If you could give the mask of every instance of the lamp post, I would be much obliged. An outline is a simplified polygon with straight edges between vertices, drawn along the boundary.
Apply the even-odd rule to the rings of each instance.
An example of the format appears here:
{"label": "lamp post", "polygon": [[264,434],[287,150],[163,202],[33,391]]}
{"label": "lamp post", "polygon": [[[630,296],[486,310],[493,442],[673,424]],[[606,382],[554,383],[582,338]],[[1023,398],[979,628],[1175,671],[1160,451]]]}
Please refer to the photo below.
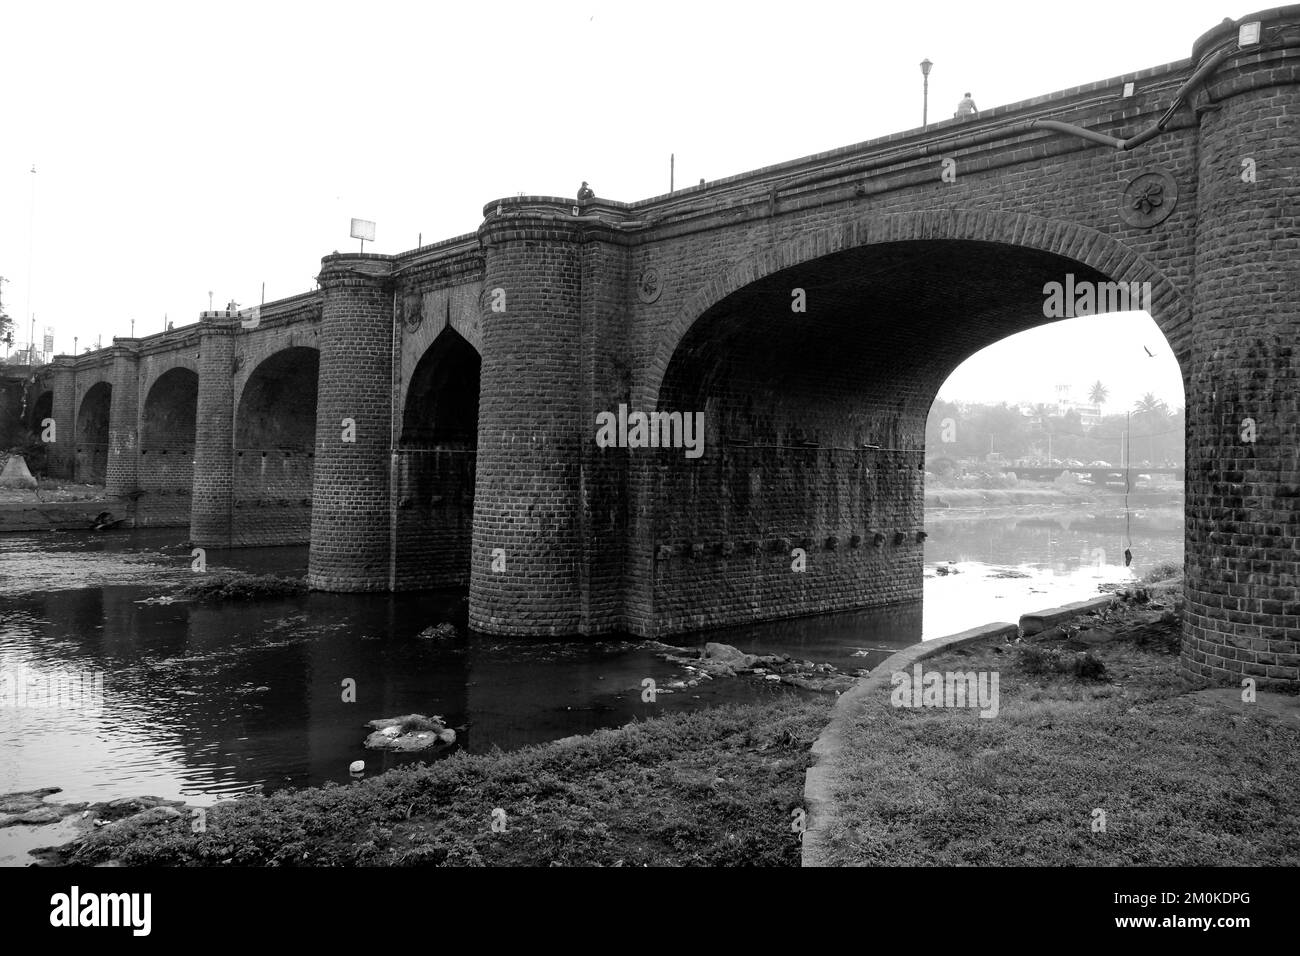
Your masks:
{"label": "lamp post", "polygon": [[928,128],[928,79],[933,63],[926,58],[921,61],[920,66],[923,76],[923,130]]}

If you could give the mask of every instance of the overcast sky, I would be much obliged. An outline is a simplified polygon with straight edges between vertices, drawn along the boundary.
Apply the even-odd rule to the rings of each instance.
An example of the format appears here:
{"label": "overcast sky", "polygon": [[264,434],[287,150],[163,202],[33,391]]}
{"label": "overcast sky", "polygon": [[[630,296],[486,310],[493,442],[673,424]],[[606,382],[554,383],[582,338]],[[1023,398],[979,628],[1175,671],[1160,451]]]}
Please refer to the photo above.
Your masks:
{"label": "overcast sky", "polygon": [[[378,222],[374,252],[393,253],[477,229],[486,202],[518,192],[570,196],[584,178],[604,197],[631,202],[668,191],[669,153],[675,153],[678,184],[717,178],[921,125],[921,59],[931,59],[930,116],[947,117],[967,89],[982,109],[1188,57],[1194,40],[1222,20],[1256,10],[1203,0],[1145,3],[1094,0],[1082,6],[1048,3],[644,2],[245,2],[148,4],[123,2],[6,4],[0,70],[0,272],[5,306],[26,341],[29,315],[54,328],[57,352],[102,336],[144,334],[195,321],[208,302],[254,304],[310,290],[322,255],[359,245],[347,235],[351,216]],[[1107,321],[1106,336],[1069,337],[1069,321],[987,350],[958,372],[943,395],[984,400],[1049,400],[1060,375],[1039,370],[1060,359],[1078,390],[1100,377],[1122,405],[1148,390],[1179,406],[1183,390],[1167,345],[1149,319]]]}

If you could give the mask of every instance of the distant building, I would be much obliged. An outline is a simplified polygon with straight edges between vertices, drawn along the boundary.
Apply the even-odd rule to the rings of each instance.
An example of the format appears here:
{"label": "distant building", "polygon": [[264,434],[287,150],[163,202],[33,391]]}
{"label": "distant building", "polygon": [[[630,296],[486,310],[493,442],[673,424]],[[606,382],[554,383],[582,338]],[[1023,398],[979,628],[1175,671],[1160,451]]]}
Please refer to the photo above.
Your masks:
{"label": "distant building", "polygon": [[1084,433],[1090,431],[1101,422],[1102,415],[1100,405],[1095,403],[1074,401],[1071,395],[1071,389],[1069,385],[1059,385],[1055,388],[1057,392],[1056,411],[1056,417],[1063,417],[1072,412],[1078,413]]}

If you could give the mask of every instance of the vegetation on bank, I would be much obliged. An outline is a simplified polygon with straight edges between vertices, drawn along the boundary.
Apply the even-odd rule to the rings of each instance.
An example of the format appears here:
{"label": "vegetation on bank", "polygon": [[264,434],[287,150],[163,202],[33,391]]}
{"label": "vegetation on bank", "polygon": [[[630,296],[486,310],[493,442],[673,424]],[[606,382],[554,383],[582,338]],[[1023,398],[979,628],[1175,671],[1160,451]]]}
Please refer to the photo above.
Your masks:
{"label": "vegetation on bank", "polygon": [[827,862],[833,865],[1298,865],[1300,852],[1300,722],[1270,713],[1270,708],[1239,702],[1239,689],[1200,694],[1178,674],[1178,623],[1155,620],[1158,610],[1136,627],[1110,617],[1091,630],[1102,642],[1080,653],[1080,633],[1039,643],[963,648],[925,661],[924,671],[998,673],[999,707],[995,718],[981,718],[978,709],[889,707],[889,686],[849,724],[845,750],[836,757],[835,818],[827,832]]}
{"label": "vegetation on bank", "polygon": [[511,752],[476,755],[461,753],[428,765],[398,769],[356,783],[238,798],[207,809],[204,833],[192,833],[189,817],[138,828],[108,827],[90,832],[68,859],[77,864],[117,860],[129,865],[401,865],[798,866],[801,842],[791,812],[801,807],[810,747],[828,719],[833,698],[806,699],[784,694],[777,702],[731,706],[669,716]]}
{"label": "vegetation on bank", "polygon": [[1140,578],[1138,583],[1149,584],[1175,579],[1181,581],[1184,573],[1184,566],[1182,562],[1166,561],[1158,564]]}

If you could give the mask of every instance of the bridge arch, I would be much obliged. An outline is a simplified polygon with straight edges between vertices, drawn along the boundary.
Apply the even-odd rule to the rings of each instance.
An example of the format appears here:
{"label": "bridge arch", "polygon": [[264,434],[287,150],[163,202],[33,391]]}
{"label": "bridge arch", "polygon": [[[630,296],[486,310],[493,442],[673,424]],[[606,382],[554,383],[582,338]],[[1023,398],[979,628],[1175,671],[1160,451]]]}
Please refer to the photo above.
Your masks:
{"label": "bridge arch", "polygon": [[[1160,327],[1184,370],[1190,347],[1190,310],[1187,300],[1169,277],[1128,245],[1079,223],[993,210],[925,210],[913,212],[870,215],[843,225],[819,229],[727,266],[689,296],[668,325],[654,337],[653,355],[639,393],[640,407],[655,407],[667,367],[690,329],[712,309],[731,296],[761,280],[843,252],[892,244],[951,242],[987,243],[1051,254],[1088,267],[1100,274],[1094,281],[1150,282],[1150,313]],[[978,348],[957,360],[955,367]]]}
{"label": "bridge arch", "polygon": [[481,357],[477,346],[449,325],[440,332],[418,361],[407,384],[397,451],[398,470],[395,581],[400,589],[458,586],[468,583],[473,529],[475,467],[477,450]]}
{"label": "bridge arch", "polygon": [[444,442],[472,442],[476,440],[481,358],[478,349],[449,325],[441,331],[417,363],[406,389],[400,443],[407,447],[434,445]]}
{"label": "bridge arch", "polygon": [[233,523],[235,541],[245,545],[305,543],[309,538],[316,426],[319,353],[314,347],[292,346],[269,355],[251,370],[237,399],[234,430]]}
{"label": "bridge arch", "polygon": [[41,422],[47,418],[53,418],[53,402],[54,394],[52,389],[47,388],[40,391],[33,402],[28,415],[27,426],[32,433],[39,436],[42,429]]}
{"label": "bridge arch", "polygon": [[[629,460],[640,513],[649,516],[632,564],[654,560],[652,622],[637,628],[659,633],[918,599],[922,588],[925,420],[940,386],[967,357],[1010,335],[1059,320],[1044,313],[1047,282],[1147,284],[1145,306],[1172,345],[1186,379],[1189,308],[1171,280],[1134,250],[1088,227],[1020,214],[938,211],[875,216],[811,233],[734,264],[694,291],[659,335],[635,407],[700,416],[704,423],[705,451],[695,462],[678,450]],[[806,552],[809,572],[790,574],[793,548]],[[696,561],[662,560],[689,550]]]}
{"label": "bridge arch", "polygon": [[102,485],[106,481],[108,453],[112,387],[109,382],[101,380],[87,388],[78,407],[75,429],[75,444],[76,450],[75,481]]}
{"label": "bridge arch", "polygon": [[192,489],[199,379],[196,370],[183,365],[179,365],[161,373],[148,384],[141,412],[140,427],[140,456],[137,478],[137,488],[148,494],[178,494],[188,496]]}

